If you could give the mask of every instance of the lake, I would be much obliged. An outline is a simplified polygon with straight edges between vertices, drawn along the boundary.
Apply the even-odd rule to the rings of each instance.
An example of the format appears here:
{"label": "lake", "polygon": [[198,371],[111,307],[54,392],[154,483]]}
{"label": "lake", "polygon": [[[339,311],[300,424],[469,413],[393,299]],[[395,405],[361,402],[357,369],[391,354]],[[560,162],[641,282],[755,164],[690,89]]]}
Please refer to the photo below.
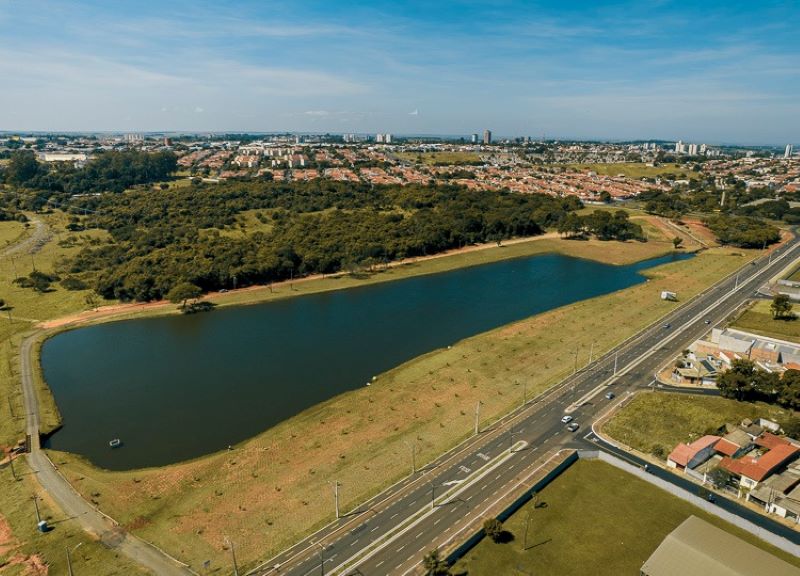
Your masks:
{"label": "lake", "polygon": [[[253,436],[315,404],[360,387],[377,375],[417,356],[511,322],[567,304],[626,288],[644,281],[641,270],[691,256],[676,254],[627,266],[615,266],[554,254],[545,254],[356,288],[310,295],[251,306],[227,308],[188,316],[173,316],[107,323],[61,333],[46,341],[42,349],[42,369],[63,417],[63,427],[48,440],[45,446],[85,456],[98,466],[114,470],[164,465],[214,452]],[[111,450],[108,442],[119,437],[124,446]]]}

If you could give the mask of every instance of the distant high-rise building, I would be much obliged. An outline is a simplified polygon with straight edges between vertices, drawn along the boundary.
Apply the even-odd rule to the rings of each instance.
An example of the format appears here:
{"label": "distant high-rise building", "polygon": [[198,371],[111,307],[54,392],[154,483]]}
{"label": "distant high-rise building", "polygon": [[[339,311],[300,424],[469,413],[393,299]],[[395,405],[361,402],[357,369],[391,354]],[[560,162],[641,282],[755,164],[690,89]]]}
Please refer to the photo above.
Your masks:
{"label": "distant high-rise building", "polygon": [[477,144],[479,141],[479,136],[477,133],[473,133],[471,136],[471,141],[473,144]]}
{"label": "distant high-rise building", "polygon": [[698,151],[698,145],[696,144],[689,144],[688,149],[688,154],[693,156],[697,155]]}
{"label": "distant high-rise building", "polygon": [[392,135],[391,133],[388,133],[384,134],[384,143],[389,144],[393,143],[392,142]]}
{"label": "distant high-rise building", "polygon": [[793,146],[792,144],[788,144],[785,149],[784,158],[789,159],[787,158],[791,158],[793,151]]}
{"label": "distant high-rise building", "polygon": [[487,144],[485,145],[491,144],[492,140],[492,134],[491,130],[487,129],[486,129],[483,134],[483,144]]}
{"label": "distant high-rise building", "polygon": [[378,143],[383,143],[384,141],[384,135],[380,133],[378,133],[377,135],[376,133],[375,141]]}
{"label": "distant high-rise building", "polygon": [[684,146],[683,142],[680,140],[676,143],[675,148],[675,153],[680,154],[684,153]]}
{"label": "distant high-rise building", "polygon": [[701,144],[699,150],[700,154],[706,154],[708,148],[706,144]]}

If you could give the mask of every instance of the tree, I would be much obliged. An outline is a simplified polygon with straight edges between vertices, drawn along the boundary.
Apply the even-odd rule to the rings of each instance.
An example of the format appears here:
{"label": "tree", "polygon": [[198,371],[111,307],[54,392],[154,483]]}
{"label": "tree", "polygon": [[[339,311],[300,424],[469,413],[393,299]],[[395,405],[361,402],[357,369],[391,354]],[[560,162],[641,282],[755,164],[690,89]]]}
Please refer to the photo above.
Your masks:
{"label": "tree", "polygon": [[675,236],[672,240],[673,245],[675,249],[678,249],[681,245],[683,243],[683,239],[681,237]]}
{"label": "tree", "polygon": [[792,417],[787,420],[783,422],[781,426],[785,434],[790,437],[796,439],[800,438],[800,417]]}
{"label": "tree", "polygon": [[714,487],[718,489],[723,487],[731,483],[733,477],[731,473],[727,470],[718,466],[712,469],[708,474],[707,477]]}
{"label": "tree", "polygon": [[449,568],[446,560],[442,558],[438,548],[428,552],[423,559],[423,566],[428,576],[445,576],[449,574]]}
{"label": "tree", "polygon": [[717,380],[717,386],[723,396],[741,401],[745,400],[751,397],[754,390],[758,389],[759,377],[755,364],[751,361],[746,359],[734,359],[731,368],[720,375]]}
{"label": "tree", "polygon": [[167,299],[173,303],[181,302],[180,309],[183,310],[186,308],[187,301],[199,298],[202,294],[202,289],[195,285],[189,282],[183,282],[174,286],[167,294]]}
{"label": "tree", "polygon": [[599,197],[602,202],[607,204],[612,202],[612,198],[611,194],[607,191],[603,189],[600,193]]}
{"label": "tree", "polygon": [[499,520],[495,518],[491,518],[484,521],[483,527],[485,534],[490,538],[496,543],[500,542],[503,536],[504,530],[503,523]]}
{"label": "tree", "polygon": [[772,313],[773,318],[777,319],[793,317],[792,312],[793,306],[788,295],[779,293],[774,296],[770,309]]}

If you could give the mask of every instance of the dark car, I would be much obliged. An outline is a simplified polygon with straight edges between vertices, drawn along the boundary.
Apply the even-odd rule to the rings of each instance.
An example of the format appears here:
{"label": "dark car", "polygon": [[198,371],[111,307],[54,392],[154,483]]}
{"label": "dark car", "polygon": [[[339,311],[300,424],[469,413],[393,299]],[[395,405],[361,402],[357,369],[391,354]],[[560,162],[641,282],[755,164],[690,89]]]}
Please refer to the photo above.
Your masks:
{"label": "dark car", "polygon": [[669,323],[665,323],[663,326],[664,329],[668,329],[671,328],[671,324]]}

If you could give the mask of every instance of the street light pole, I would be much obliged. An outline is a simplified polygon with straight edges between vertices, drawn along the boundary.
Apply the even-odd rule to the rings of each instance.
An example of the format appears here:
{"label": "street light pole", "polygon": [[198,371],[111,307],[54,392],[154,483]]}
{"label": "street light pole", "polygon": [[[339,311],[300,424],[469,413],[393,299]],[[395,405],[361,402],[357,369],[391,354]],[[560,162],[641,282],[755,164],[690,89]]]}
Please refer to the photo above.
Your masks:
{"label": "street light pole", "polygon": [[231,551],[232,559],[234,570],[234,576],[239,576],[238,566],[235,553],[235,547],[232,541],[225,535],[225,540],[229,547]]}
{"label": "street light pole", "polygon": [[71,552],[73,552],[83,544],[83,542],[79,542],[70,552],[69,547],[65,546],[65,551],[66,555],[68,572],[68,576],[74,576],[71,561]]}
{"label": "street light pole", "polygon": [[431,509],[433,509],[436,507],[435,504],[435,484],[431,482]]}
{"label": "street light pole", "polygon": [[619,353],[618,350],[615,354],[614,359],[614,365],[613,374],[616,375],[617,371],[618,353]]}
{"label": "street light pole", "polygon": [[594,341],[591,342],[590,351],[589,359],[587,363],[587,367],[591,364],[593,356],[593,352],[594,342]]}
{"label": "street light pole", "polygon": [[336,479],[333,484],[334,484],[334,492],[335,506],[336,518],[338,519],[340,518],[339,503],[339,489],[340,483]]}
{"label": "street light pole", "polygon": [[476,404],[475,414],[474,431],[474,435],[477,435],[479,433],[479,429],[480,407],[481,403],[479,400]]}
{"label": "street light pole", "polygon": [[416,473],[416,444],[414,443],[410,443],[406,441],[404,441],[411,451],[412,461],[412,475]]}
{"label": "street light pole", "polygon": [[325,546],[322,544],[318,542],[317,545],[320,546],[320,565],[321,575],[324,576],[324,556]]}

